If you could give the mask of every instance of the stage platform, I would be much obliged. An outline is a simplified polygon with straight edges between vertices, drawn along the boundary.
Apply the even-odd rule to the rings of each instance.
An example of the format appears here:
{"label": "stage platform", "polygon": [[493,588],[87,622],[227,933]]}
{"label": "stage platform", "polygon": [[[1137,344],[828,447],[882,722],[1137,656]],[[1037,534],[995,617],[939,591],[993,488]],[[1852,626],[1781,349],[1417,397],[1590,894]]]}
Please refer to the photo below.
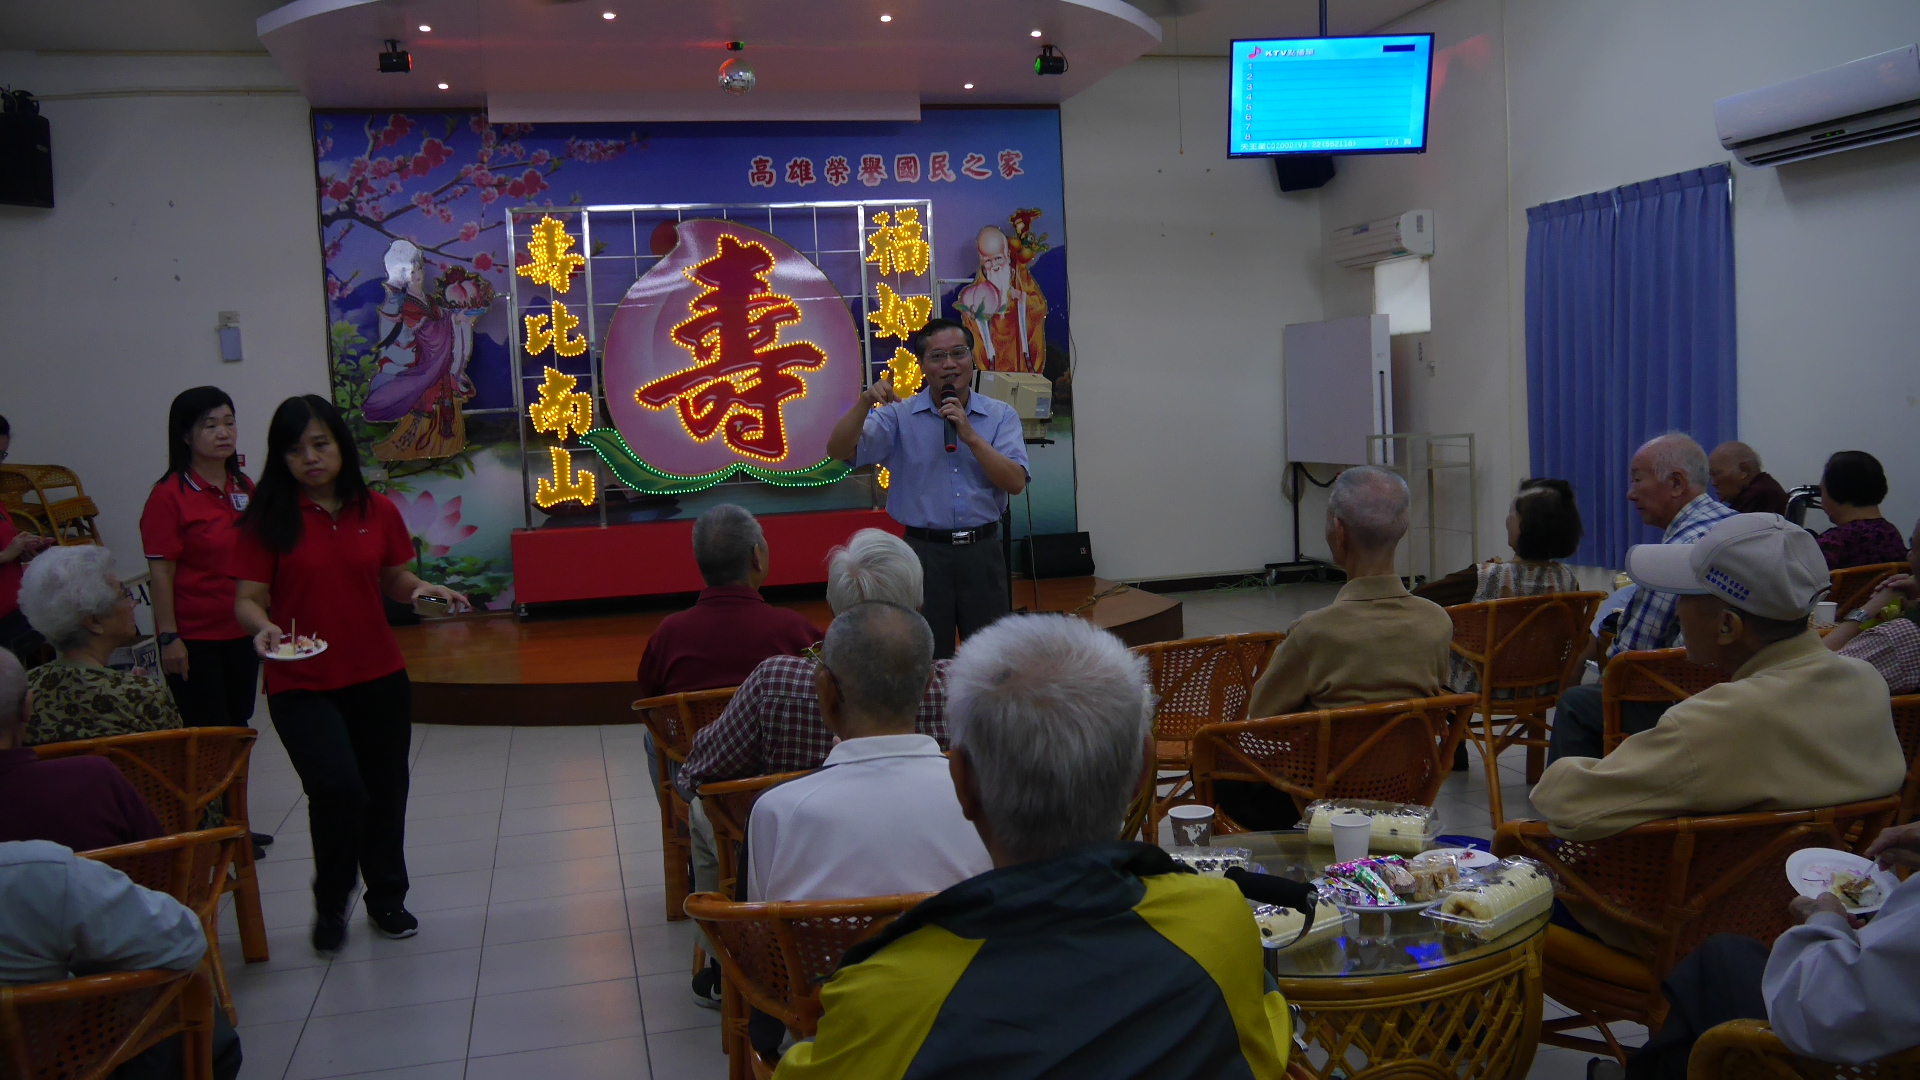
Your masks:
{"label": "stage platform", "polygon": [[[395,629],[413,685],[413,718],[419,722],[476,725],[574,725],[634,723],[630,704],[639,696],[633,675],[652,631],[677,607],[664,606],[651,611],[522,621],[507,613],[448,618]],[[1184,633],[1180,602],[1094,577],[1040,581],[1037,588],[1038,610],[1077,613],[1134,645],[1177,639]],[[832,615],[824,599],[781,603],[825,628]],[[1033,582],[1017,581],[1014,588],[1015,609],[1034,610],[1037,591]]]}

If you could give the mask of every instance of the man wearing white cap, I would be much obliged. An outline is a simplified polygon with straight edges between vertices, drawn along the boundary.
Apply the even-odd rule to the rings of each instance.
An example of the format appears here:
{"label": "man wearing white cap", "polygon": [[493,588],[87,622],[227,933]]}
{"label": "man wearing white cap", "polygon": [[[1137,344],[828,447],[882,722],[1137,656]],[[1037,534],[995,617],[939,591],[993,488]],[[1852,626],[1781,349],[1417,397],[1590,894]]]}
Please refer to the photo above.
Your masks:
{"label": "man wearing white cap", "polygon": [[1830,581],[1824,557],[1811,534],[1776,515],[1746,514],[1720,521],[1693,545],[1638,545],[1628,551],[1627,572],[1640,587],[1679,594],[1678,612],[1689,660],[1731,671],[1732,678],[1675,705],[1649,730],[1631,736],[1606,758],[1568,757],[1551,764],[1530,796],[1534,806],[1563,839],[1586,840],[1607,837],[1648,821],[1687,815],[1815,808],[1875,798],[1898,791],[1904,779],[1904,760],[1892,723],[1887,685],[1869,665],[1828,651],[1806,620]]}

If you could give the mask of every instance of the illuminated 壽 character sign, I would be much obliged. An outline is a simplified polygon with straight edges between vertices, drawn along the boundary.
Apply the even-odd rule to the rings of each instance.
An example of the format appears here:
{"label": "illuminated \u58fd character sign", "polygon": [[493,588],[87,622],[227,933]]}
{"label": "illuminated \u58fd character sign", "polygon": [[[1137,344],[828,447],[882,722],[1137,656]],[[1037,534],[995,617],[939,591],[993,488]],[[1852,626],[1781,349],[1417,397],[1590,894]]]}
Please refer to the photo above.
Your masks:
{"label": "illuminated \u58fd character sign", "polygon": [[785,461],[789,451],[782,414],[786,401],[806,395],[806,385],[799,373],[817,371],[826,365],[827,355],[810,341],[781,343],[782,328],[803,320],[798,306],[791,298],[768,291],[767,278],[775,263],[766,246],[724,233],[718,237],[716,254],[685,272],[706,289],[690,303],[695,314],[672,329],[673,340],[693,353],[694,367],[642,386],[634,395],[641,405],[654,409],[676,408],[691,437],[701,442],[722,431],[725,444],[738,453],[771,462]]}
{"label": "illuminated \u58fd character sign", "polygon": [[607,410],[616,430],[597,429],[582,438],[623,481],[640,491],[695,491],[741,471],[770,483],[802,486],[829,483],[846,474],[846,466],[829,458],[825,442],[837,418],[851,406],[862,388],[863,348],[847,303],[826,276],[800,253],[773,235],[730,222],[699,218],[678,223],[675,247],[628,290],[607,330],[604,360]]}

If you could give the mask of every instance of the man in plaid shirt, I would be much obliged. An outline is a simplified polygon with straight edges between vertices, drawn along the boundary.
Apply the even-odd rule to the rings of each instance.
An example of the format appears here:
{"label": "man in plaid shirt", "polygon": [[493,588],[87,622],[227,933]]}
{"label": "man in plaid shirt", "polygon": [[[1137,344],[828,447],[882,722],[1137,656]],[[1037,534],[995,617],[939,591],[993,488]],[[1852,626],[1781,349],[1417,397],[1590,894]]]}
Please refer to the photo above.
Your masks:
{"label": "man in plaid shirt", "polygon": [[[1706,453],[1696,441],[1681,432],[1670,432],[1646,442],[1631,458],[1629,498],[1646,524],[1665,530],[1661,543],[1692,545],[1716,523],[1737,513],[1707,494],[1709,471]],[[1564,690],[1559,699],[1550,739],[1549,762],[1565,757],[1603,757],[1601,694],[1599,685],[1579,685]],[[1639,588],[1625,608],[1607,658],[1626,651],[1660,649],[1674,646],[1680,638],[1676,594]],[[1625,702],[1621,705],[1621,729],[1627,735],[1652,728],[1669,706],[1663,703]]]}
{"label": "man in plaid shirt", "polygon": [[[694,890],[710,892],[718,888],[718,866],[712,829],[696,796],[701,784],[821,767],[835,741],[824,725],[814,682],[816,661],[813,655],[768,657],[747,676],[721,716],[696,734],[688,758],[673,782],[692,805],[691,828]],[[916,611],[922,606],[924,578],[920,559],[902,539],[879,529],[862,529],[829,556],[827,599],[836,614],[864,601],[885,601]],[[935,663],[930,683],[917,711],[916,732],[935,738],[943,752],[949,746],[945,722],[945,660]],[[719,1008],[718,964],[711,964],[692,980],[695,1002],[707,1008]]]}

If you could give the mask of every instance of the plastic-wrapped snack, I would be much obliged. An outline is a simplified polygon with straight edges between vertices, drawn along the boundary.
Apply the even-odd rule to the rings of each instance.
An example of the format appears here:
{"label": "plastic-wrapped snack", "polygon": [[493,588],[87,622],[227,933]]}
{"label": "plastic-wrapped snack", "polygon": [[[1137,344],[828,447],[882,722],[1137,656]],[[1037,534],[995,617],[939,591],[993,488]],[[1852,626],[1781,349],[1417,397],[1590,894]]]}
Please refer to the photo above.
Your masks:
{"label": "plastic-wrapped snack", "polygon": [[1319,800],[1307,806],[1307,831],[1310,844],[1332,845],[1330,814],[1337,812],[1359,813],[1372,818],[1369,845],[1370,851],[1416,854],[1426,849],[1439,827],[1432,808],[1426,806],[1362,800]]}
{"label": "plastic-wrapped snack", "polygon": [[1413,898],[1418,902],[1425,902],[1433,899],[1443,891],[1457,885],[1461,881],[1456,858],[1447,852],[1427,852],[1413,857],[1408,864],[1408,870],[1414,880]]}
{"label": "plastic-wrapped snack", "polygon": [[1457,926],[1483,939],[1495,937],[1548,911],[1551,907],[1554,894],[1554,881],[1544,866],[1532,860],[1518,857],[1506,859],[1481,872],[1481,882],[1454,888],[1443,894],[1441,903],[1427,915],[1441,922]]}
{"label": "plastic-wrapped snack", "polygon": [[1300,912],[1290,908],[1260,904],[1253,907],[1255,920],[1260,930],[1263,946],[1268,949],[1279,950],[1301,947],[1336,937],[1343,932],[1345,915],[1335,906],[1323,899],[1317,902],[1312,926],[1303,937],[1299,935],[1305,917]]}
{"label": "plastic-wrapped snack", "polygon": [[1243,848],[1217,847],[1194,847],[1172,847],[1166,852],[1175,860],[1191,867],[1203,875],[1217,877],[1223,876],[1226,870],[1232,867],[1248,868],[1251,860],[1251,850]]}
{"label": "plastic-wrapped snack", "polygon": [[1394,856],[1383,858],[1369,858],[1328,866],[1324,873],[1325,881],[1336,902],[1355,907],[1397,907],[1406,903],[1400,891],[1395,888],[1395,882],[1404,878],[1408,893],[1412,891],[1413,881],[1402,860]]}

